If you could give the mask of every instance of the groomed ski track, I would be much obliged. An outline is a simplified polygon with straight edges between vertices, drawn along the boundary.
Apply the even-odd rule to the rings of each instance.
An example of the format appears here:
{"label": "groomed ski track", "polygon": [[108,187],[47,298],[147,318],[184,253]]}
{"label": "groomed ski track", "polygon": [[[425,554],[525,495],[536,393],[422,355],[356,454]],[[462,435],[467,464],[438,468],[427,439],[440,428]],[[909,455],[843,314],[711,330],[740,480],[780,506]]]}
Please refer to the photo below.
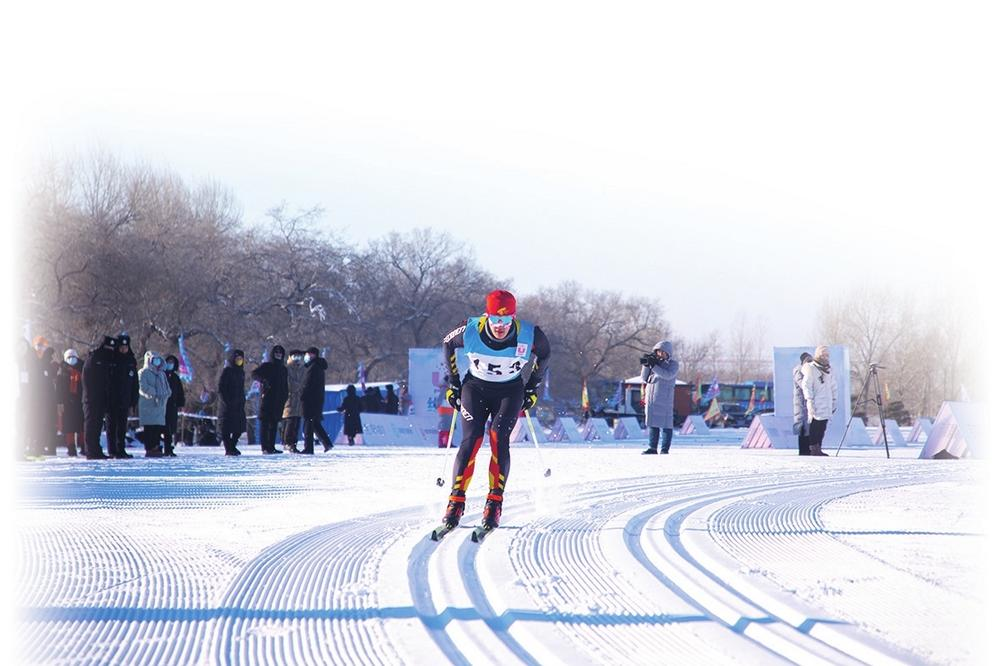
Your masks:
{"label": "groomed ski track", "polygon": [[[667,473],[549,488],[542,482],[507,495],[501,527],[480,545],[468,538],[479,517],[481,498],[471,497],[462,525],[436,544],[428,538],[442,504],[421,505],[325,524],[285,536],[245,561],[222,549],[208,552],[154,531],[136,533],[107,522],[48,523],[21,531],[23,634],[26,661],[33,663],[309,664],[554,664],[719,664],[723,663],[894,664],[919,662],[910,651],[871,630],[879,618],[902,612],[888,589],[876,608],[822,609],[782,589],[778,581],[814,564],[816,557],[847,560],[860,571],[893,566],[857,548],[822,524],[822,511],[830,502],[859,493],[939,482],[950,478],[948,468],[861,462],[849,467],[809,468],[799,475],[754,472],[673,478]],[[204,502],[231,501],[240,484],[202,490]],[[309,484],[292,484],[272,494],[278,503]],[[871,625],[842,618],[870,618]]]}

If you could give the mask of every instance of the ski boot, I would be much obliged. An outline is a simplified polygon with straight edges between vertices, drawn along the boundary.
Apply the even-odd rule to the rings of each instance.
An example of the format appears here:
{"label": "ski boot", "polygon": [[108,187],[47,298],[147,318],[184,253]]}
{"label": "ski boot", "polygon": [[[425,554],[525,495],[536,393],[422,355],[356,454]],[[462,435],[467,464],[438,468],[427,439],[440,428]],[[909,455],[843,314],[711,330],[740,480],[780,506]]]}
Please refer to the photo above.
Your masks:
{"label": "ski boot", "polygon": [[502,509],[502,504],[503,498],[501,490],[492,490],[487,496],[487,500],[483,512],[482,526],[490,530],[498,527]]}
{"label": "ski boot", "polygon": [[457,526],[464,512],[465,506],[465,496],[463,491],[453,491],[446,509],[444,516],[442,520],[443,524],[451,528]]}

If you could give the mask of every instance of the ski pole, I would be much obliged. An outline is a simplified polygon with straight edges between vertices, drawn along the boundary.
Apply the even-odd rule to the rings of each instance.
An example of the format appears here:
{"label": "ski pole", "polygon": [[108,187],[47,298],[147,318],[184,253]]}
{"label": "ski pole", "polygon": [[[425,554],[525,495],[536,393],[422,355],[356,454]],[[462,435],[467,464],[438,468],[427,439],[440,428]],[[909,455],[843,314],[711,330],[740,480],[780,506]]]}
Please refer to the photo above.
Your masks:
{"label": "ski pole", "polygon": [[524,410],[527,420],[529,430],[531,434],[536,451],[538,455],[538,459],[541,466],[545,468],[544,477],[551,477],[551,469],[545,466],[543,458],[540,449],[539,443],[530,413],[528,410]]}
{"label": "ski pole", "polygon": [[[458,410],[454,408],[448,436],[446,450],[449,450],[451,447],[453,435],[455,429]],[[443,487],[445,483],[444,477],[447,471],[447,463],[451,456],[446,454],[441,474],[436,481],[437,486]]]}

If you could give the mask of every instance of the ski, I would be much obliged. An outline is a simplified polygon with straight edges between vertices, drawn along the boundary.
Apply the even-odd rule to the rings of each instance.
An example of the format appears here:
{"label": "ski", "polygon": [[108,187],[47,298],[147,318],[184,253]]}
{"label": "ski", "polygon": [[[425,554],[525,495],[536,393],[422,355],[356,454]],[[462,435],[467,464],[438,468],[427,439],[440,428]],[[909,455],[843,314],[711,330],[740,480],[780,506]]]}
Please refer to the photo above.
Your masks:
{"label": "ski", "polygon": [[458,525],[452,525],[442,524],[434,529],[430,535],[430,539],[433,541],[439,541],[446,535],[455,529]]}
{"label": "ski", "polygon": [[471,538],[473,542],[478,543],[482,542],[495,528],[490,527],[483,525],[479,525],[474,528]]}

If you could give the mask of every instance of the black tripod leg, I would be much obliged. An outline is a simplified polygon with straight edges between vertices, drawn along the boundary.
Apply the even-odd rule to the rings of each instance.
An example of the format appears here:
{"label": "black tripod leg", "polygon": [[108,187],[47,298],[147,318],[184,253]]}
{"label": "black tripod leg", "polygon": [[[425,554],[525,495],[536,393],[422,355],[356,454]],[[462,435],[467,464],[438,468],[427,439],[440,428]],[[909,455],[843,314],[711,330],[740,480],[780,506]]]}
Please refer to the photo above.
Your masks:
{"label": "black tripod leg", "polygon": [[860,404],[866,402],[866,398],[872,374],[872,370],[869,370],[862,388],[857,400],[854,406],[842,437],[836,452],[837,457],[849,431],[852,422],[856,415],[856,411]]}

